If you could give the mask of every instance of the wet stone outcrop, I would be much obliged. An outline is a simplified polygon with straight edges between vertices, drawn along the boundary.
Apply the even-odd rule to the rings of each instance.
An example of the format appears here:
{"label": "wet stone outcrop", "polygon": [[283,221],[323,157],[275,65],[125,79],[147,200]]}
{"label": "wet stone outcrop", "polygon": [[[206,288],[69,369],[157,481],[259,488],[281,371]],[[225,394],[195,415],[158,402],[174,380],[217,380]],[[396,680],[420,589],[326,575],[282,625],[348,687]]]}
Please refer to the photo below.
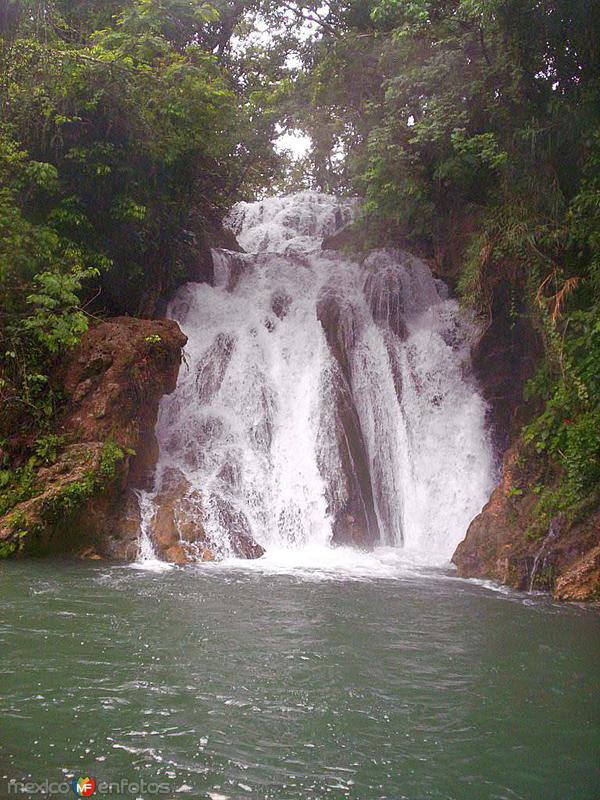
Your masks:
{"label": "wet stone outcrop", "polygon": [[160,397],[175,388],[185,337],[175,322],[116,317],[96,325],[85,334],[56,376],[56,385],[67,399],[58,430],[61,444],[55,463],[38,471],[30,497],[19,504],[0,520],[0,555],[75,553],[89,557],[134,558],[137,552],[139,533],[139,517],[129,489],[149,482],[157,455],[154,428]]}
{"label": "wet stone outcrop", "polygon": [[557,599],[566,600],[591,601],[600,600],[600,508],[583,509],[580,518],[569,520],[559,513],[545,527],[540,525],[534,511],[539,498],[535,491],[539,479],[534,466],[524,466],[520,456],[522,447],[519,439],[509,448],[504,456],[501,481],[482,511],[471,523],[464,540],[459,544],[452,559],[462,577],[492,579],[521,590],[550,590]]}
{"label": "wet stone outcrop", "polygon": [[558,471],[552,480],[538,472],[541,467],[528,457],[519,432],[531,418],[533,411],[523,400],[523,387],[533,373],[542,356],[542,345],[526,311],[517,301],[513,302],[508,287],[498,283],[491,298],[490,323],[477,343],[472,354],[474,371],[489,406],[489,420],[497,452],[503,453],[500,482],[480,514],[472,521],[465,538],[452,557],[462,577],[493,579],[521,590],[540,590],[552,592],[555,598],[563,600],[596,601],[600,599],[600,510],[592,505],[581,509],[576,519],[559,514],[550,519],[541,520],[536,510],[539,502],[539,487],[544,485],[548,492],[560,492],[561,477]]}
{"label": "wet stone outcrop", "polygon": [[542,343],[539,335],[532,326],[530,318],[524,307],[516,306],[508,286],[501,283],[493,292],[490,310],[490,321],[473,349],[472,358],[474,372],[489,407],[489,418],[497,451],[502,453],[514,438],[514,433],[524,422],[527,414],[523,404],[523,389],[526,383],[533,375],[542,357]]}
{"label": "wet stone outcrop", "polygon": [[[161,477],[159,490],[154,500],[155,513],[149,523],[148,533],[155,551],[166,561],[179,564],[203,561],[212,561],[223,557],[223,553],[207,532],[203,517],[204,505],[203,500],[193,488],[183,473],[176,468],[169,468]],[[212,501],[218,506],[216,512],[229,532],[229,546],[227,554],[248,559],[260,558],[266,552],[252,537],[245,517],[217,498]]]}
{"label": "wet stone outcrop", "polygon": [[[372,547],[380,541],[380,533],[375,510],[368,455],[351,388],[351,349],[355,345],[358,324],[354,315],[342,306],[340,298],[328,291],[317,304],[317,315],[336,365],[330,381],[333,394],[331,407],[335,409],[334,426],[339,468],[336,472],[341,485],[336,492],[330,485],[327,490],[329,512],[333,518],[333,543],[338,544],[349,544],[362,547]],[[328,471],[321,466],[322,473]]]}
{"label": "wet stone outcrop", "polygon": [[326,237],[322,242],[321,246],[323,250],[335,250],[361,252],[366,248],[367,243],[365,233],[358,227],[351,223]]}

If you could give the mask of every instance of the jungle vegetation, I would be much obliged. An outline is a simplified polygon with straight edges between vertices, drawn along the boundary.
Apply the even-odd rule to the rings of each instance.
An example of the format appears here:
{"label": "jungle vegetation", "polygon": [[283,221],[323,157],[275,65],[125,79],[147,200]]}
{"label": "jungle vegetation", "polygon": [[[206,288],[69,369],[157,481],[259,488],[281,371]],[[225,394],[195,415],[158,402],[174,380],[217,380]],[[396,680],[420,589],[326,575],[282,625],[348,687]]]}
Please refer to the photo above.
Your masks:
{"label": "jungle vegetation", "polygon": [[[17,425],[35,439],[50,430],[57,399],[51,390],[51,367],[98,315],[124,312],[142,314],[140,288],[152,281],[157,263],[177,272],[177,247],[191,203],[204,215],[218,214],[240,198],[250,199],[269,189],[311,188],[357,194],[365,198],[362,223],[366,236],[377,245],[406,243],[445,262],[463,302],[488,323],[500,289],[511,316],[528,318],[544,346],[539,370],[526,389],[533,413],[523,438],[533,457],[545,460],[549,477],[560,471],[560,490],[540,490],[543,512],[574,508],[596,491],[600,480],[600,7],[594,0],[333,0],[325,3],[253,0],[0,0],[0,446],[10,462],[10,433]],[[273,148],[278,130],[295,129],[311,136],[310,152],[294,162]]]}

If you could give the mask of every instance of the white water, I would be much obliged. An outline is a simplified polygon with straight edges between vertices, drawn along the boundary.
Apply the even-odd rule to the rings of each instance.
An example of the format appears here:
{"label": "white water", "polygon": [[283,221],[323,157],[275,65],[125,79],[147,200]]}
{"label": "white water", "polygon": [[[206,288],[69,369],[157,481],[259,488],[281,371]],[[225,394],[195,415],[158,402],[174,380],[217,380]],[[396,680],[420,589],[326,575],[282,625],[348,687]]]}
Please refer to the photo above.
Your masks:
{"label": "white water", "polygon": [[[267,557],[283,563],[355,560],[350,550],[330,548],[336,519],[365,519],[372,543],[397,548],[425,563],[446,562],[491,492],[493,467],[490,441],[485,426],[485,406],[470,375],[469,327],[442,283],[434,279],[426,263],[406,253],[388,250],[373,251],[361,262],[320,248],[321,240],[351,220],[355,203],[312,192],[235,206],[228,221],[248,255],[215,250],[215,285],[188,284],[180,288],[167,314],[177,320],[189,339],[176,391],[162,400],[157,427],[160,452],[153,493],[146,496],[144,537],[150,544],[152,523],[161,502],[174,502],[176,522],[188,550],[199,554],[206,543],[193,543],[201,526],[214,555],[233,557],[236,537],[250,535],[267,550]],[[356,476],[367,471],[366,488],[356,491]],[[367,470],[361,469],[359,455],[363,450]],[[348,438],[361,442],[353,451]],[[342,419],[359,420],[348,427]]]}
{"label": "white water", "polygon": [[138,555],[133,567],[154,571],[161,571],[165,569],[169,569],[171,565],[158,558],[155,552],[151,538],[151,532],[156,510],[153,494],[143,490],[136,490],[137,497],[140,511],[140,535],[138,547]]}

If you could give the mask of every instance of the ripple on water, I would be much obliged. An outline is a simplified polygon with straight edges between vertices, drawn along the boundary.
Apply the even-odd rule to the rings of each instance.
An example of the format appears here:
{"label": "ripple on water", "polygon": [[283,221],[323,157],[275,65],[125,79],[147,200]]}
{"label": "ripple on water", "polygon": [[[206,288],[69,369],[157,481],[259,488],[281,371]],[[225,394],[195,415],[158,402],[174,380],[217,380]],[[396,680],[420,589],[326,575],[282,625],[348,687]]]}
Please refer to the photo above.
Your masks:
{"label": "ripple on water", "polygon": [[[141,779],[166,781],[173,796],[286,799],[327,797],[462,800],[545,797],[579,800],[597,791],[600,696],[596,666],[600,643],[599,615],[590,610],[557,606],[549,598],[497,591],[497,587],[459,580],[448,567],[432,570],[383,550],[368,554],[335,553],[327,563],[318,554],[302,563],[281,559],[172,569],[162,574],[101,566],[45,562],[7,565],[0,574],[6,614],[0,635],[3,657],[0,664],[1,776],[41,778],[87,771],[99,780]],[[29,589],[43,584],[47,603]]]}

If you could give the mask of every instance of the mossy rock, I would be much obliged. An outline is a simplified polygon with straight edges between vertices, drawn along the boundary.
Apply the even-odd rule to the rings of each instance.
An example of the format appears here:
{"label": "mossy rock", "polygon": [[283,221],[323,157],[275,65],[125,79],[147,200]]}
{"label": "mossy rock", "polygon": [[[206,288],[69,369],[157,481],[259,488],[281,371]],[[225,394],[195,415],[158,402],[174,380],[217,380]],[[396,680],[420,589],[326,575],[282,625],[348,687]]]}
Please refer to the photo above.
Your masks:
{"label": "mossy rock", "polygon": [[0,558],[24,554],[40,555],[46,552],[58,552],[72,549],[74,535],[81,532],[81,527],[75,518],[82,515],[87,504],[95,498],[110,489],[127,463],[128,456],[113,442],[102,443],[92,442],[67,446],[54,465],[39,471],[39,485],[44,487],[43,491],[20,503],[0,520]]}

